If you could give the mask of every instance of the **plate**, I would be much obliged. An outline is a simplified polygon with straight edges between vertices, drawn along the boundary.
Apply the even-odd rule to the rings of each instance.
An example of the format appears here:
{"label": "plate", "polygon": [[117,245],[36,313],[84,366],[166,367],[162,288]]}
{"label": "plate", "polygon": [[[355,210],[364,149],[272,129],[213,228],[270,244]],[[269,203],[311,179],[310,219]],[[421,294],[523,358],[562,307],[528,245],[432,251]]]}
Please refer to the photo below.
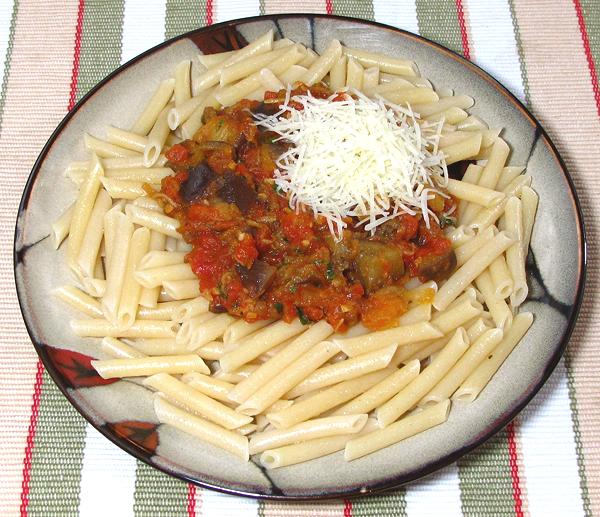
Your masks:
{"label": "plate", "polygon": [[[585,234],[575,189],[564,164],[543,128],[518,100],[484,71],[452,52],[419,36],[377,23],[342,17],[293,14],[241,19],[199,29],[163,43],[128,62],[94,87],[61,122],[40,154],[28,180],[19,209],[15,235],[14,262],[19,302],[30,337],[48,372],[75,408],[108,439],[139,459],[171,475],[199,485],[234,494],[277,499],[308,499],[368,494],[399,486],[448,465],[489,438],[515,417],[543,385],[560,358],[571,334],[582,298],[585,272]],[[349,46],[413,59],[436,87],[446,86],[477,99],[473,111],[494,127],[504,127],[503,135],[512,147],[511,164],[525,164],[541,199],[527,266],[530,295],[523,308],[535,314],[533,326],[475,403],[453,407],[447,423],[361,459],[346,464],[342,452],[299,465],[267,471],[256,462],[243,463],[224,452],[156,421],[152,408],[150,391],[129,380],[101,380],[90,366],[90,358],[99,356],[96,340],[76,338],[68,326],[68,309],[53,300],[50,289],[72,281],[64,259],[65,247],[54,253],[49,238],[49,226],[75,197],[75,187],[62,174],[70,160],[84,159],[83,132],[100,135],[108,124],[128,128],[158,84],[181,59],[193,59],[198,52],[213,53],[237,48],[273,27],[278,37],[287,37],[320,51],[334,37]]]}

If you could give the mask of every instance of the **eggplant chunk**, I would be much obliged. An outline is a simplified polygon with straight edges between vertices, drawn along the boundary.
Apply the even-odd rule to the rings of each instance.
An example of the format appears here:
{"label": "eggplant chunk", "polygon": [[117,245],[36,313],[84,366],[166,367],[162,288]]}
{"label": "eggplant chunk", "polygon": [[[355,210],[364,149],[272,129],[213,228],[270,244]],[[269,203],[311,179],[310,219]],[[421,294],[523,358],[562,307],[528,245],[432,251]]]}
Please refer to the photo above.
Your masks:
{"label": "eggplant chunk", "polygon": [[235,204],[239,208],[242,213],[246,213],[256,201],[257,197],[256,191],[250,186],[244,177],[231,173],[227,173],[224,177],[224,181],[223,186],[219,189],[218,194],[224,201]]}
{"label": "eggplant chunk", "polygon": [[441,255],[432,255],[419,257],[416,261],[418,276],[423,277],[429,280],[440,281],[449,277],[455,269],[457,264],[455,254],[453,249],[449,249],[447,252]]}
{"label": "eggplant chunk", "polygon": [[181,184],[180,189],[180,194],[184,201],[191,202],[204,194],[209,183],[215,176],[214,172],[210,169],[206,163],[202,162],[188,170],[188,179]]}
{"label": "eggplant chunk", "polygon": [[276,268],[259,259],[255,261],[250,269],[240,265],[237,266],[237,270],[243,285],[248,290],[248,294],[253,298],[256,298],[265,292],[273,280]]}
{"label": "eggplant chunk", "polygon": [[358,240],[353,237],[351,232],[345,232],[342,241],[336,242],[330,234],[325,239],[331,254],[332,261],[338,270],[344,271],[350,268],[359,251],[359,247]]}
{"label": "eggplant chunk", "polygon": [[355,267],[361,282],[367,293],[372,293],[383,287],[391,280],[398,280],[404,273],[404,266],[402,250],[392,245],[388,245],[372,241],[360,241],[358,254],[355,260]]}

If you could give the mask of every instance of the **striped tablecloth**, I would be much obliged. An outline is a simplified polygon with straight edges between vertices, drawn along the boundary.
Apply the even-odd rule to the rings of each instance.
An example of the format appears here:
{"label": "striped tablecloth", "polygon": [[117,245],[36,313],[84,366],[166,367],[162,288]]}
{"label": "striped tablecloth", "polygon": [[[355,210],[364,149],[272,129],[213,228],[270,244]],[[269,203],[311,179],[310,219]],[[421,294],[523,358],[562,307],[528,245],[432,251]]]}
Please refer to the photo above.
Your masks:
{"label": "striped tablecloth", "polygon": [[[513,515],[560,516],[600,515],[600,317],[598,255],[600,212],[600,99],[597,68],[600,64],[600,1],[594,0],[128,0],[0,0],[0,179],[0,321],[0,515],[169,516],[189,515],[240,516],[252,515],[287,516]],[[162,40],[195,28],[233,18],[276,12],[322,12],[372,19],[419,33],[465,55],[498,78],[533,110],[553,138],[568,166],[579,191],[588,230],[589,269],[586,300],[568,352],[545,387],[515,421],[484,446],[429,478],[383,496],[307,504],[287,504],[238,498],[196,488],[162,474],[128,456],[97,433],[65,400],[43,369],[27,337],[18,308],[12,273],[12,244],[15,215],[25,181],[42,146],[62,117],[91,86],[119,65]]]}

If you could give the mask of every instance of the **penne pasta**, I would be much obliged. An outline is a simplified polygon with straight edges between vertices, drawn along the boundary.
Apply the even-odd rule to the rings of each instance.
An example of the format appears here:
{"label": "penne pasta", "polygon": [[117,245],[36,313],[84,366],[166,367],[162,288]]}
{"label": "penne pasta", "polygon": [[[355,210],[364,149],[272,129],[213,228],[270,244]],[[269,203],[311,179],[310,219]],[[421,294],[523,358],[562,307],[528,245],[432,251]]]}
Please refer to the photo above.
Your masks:
{"label": "penne pasta", "polygon": [[158,419],[161,423],[170,425],[186,433],[197,437],[205,441],[234,455],[245,462],[249,460],[248,438],[237,432],[225,429],[202,418],[198,417],[180,409],[169,403],[159,396],[155,396],[154,401],[154,410]]}
{"label": "penne pasta", "polygon": [[418,360],[413,360],[406,363],[401,369],[389,368],[381,371],[387,373],[386,377],[370,388],[365,390],[362,394],[338,408],[331,414],[340,415],[368,413],[388,401],[417,377],[420,371],[420,364]]}
{"label": "penne pasta", "polygon": [[377,408],[377,417],[380,427],[386,427],[415,406],[447,373],[456,363],[466,350],[469,344],[468,337],[463,328],[458,328],[448,343],[430,364],[409,384],[391,399]]}
{"label": "penne pasta", "polygon": [[[144,385],[150,387],[159,392],[171,403],[187,411],[207,419],[227,429],[235,429],[251,423],[253,418],[236,412],[227,406],[213,399],[201,392],[196,390],[191,386],[166,373],[158,373],[146,378],[143,382]],[[207,369],[207,373],[211,372]]]}
{"label": "penne pasta", "polygon": [[[394,371],[388,368],[372,372],[350,380],[345,381],[330,387],[302,401],[297,401],[292,405],[279,411],[267,413],[268,421],[278,429],[287,428],[320,415],[331,409],[356,397],[368,390],[390,375]],[[354,412],[358,414],[367,412]]]}
{"label": "penne pasta", "polygon": [[55,297],[66,303],[80,312],[94,318],[99,318],[103,317],[102,309],[98,301],[75,287],[67,285],[55,289],[51,292]]}
{"label": "penne pasta", "polygon": [[90,165],[90,169],[88,175],[81,188],[77,199],[73,208],[69,229],[69,238],[67,244],[67,259],[69,266],[77,272],[76,261],[81,249],[87,227],[92,213],[96,198],[100,188],[100,179],[104,173],[101,163],[97,156],[93,155]]}
{"label": "penne pasta", "polygon": [[409,437],[441,424],[447,420],[450,409],[450,401],[446,400],[417,413],[406,417],[386,427],[364,435],[351,440],[346,444],[345,449],[344,457],[346,461],[351,461],[359,458],[399,442]]}
{"label": "penne pasta", "polygon": [[155,123],[160,113],[168,103],[175,89],[175,79],[170,78],[162,81],[144,110],[131,128],[131,132],[141,135],[147,135]]}
{"label": "penne pasta", "polygon": [[154,267],[146,269],[136,269],[134,276],[136,280],[141,286],[149,288],[156,287],[164,284],[165,281],[171,281],[192,280],[196,278],[196,277],[188,263],[179,262],[174,264],[158,267]]}
{"label": "penne pasta", "polygon": [[237,408],[237,411],[250,415],[255,415],[262,412],[274,402],[279,399],[290,390],[340,351],[339,347],[332,342],[324,341],[314,346],[301,356],[297,361],[283,369],[280,374],[264,384]]}
{"label": "penne pasta", "polygon": [[263,353],[284,341],[305,331],[306,327],[297,319],[291,323],[287,323],[283,321],[276,322],[260,330],[253,335],[238,348],[229,352],[222,357],[220,361],[221,368],[226,372],[230,372],[234,371],[243,365],[252,361]]}
{"label": "penne pasta", "polygon": [[119,147],[133,151],[137,153],[142,153],[147,143],[147,138],[138,134],[111,126],[108,126],[106,130],[106,138],[108,142]]}
{"label": "penne pasta", "polygon": [[478,276],[501,254],[510,246],[514,243],[514,238],[508,233],[503,231],[498,233],[492,240],[479,250],[449,278],[443,286],[438,291],[435,296],[433,304],[436,309],[443,310]]}
{"label": "penne pasta", "polygon": [[477,287],[482,294],[487,308],[492,316],[494,322],[499,329],[506,330],[512,325],[513,315],[505,300],[497,294],[497,290],[489,270],[482,272],[475,281]]}
{"label": "penne pasta", "polygon": [[377,67],[380,71],[398,75],[413,76],[418,76],[418,70],[415,63],[411,61],[393,58],[382,54],[374,53],[352,48],[344,47],[342,52],[349,57],[353,58],[365,67]]}
{"label": "penne pasta", "polygon": [[111,337],[132,338],[175,338],[175,332],[172,322],[166,321],[142,320],[138,320],[126,330],[117,325],[113,325],[109,321],[100,319],[86,319],[84,320],[71,320],[70,324],[72,329],[75,334],[81,337],[103,337],[107,336]]}
{"label": "penne pasta", "polygon": [[175,81],[174,90],[174,98],[175,106],[180,106],[191,97],[191,60],[182,60],[175,68],[174,77]]}
{"label": "penne pasta", "polygon": [[216,400],[227,403],[230,401],[227,396],[230,391],[235,387],[235,385],[198,372],[191,372],[184,374],[181,378],[181,380],[196,390]]}
{"label": "penne pasta", "polygon": [[130,204],[127,205],[125,210],[128,217],[131,218],[132,222],[139,225],[144,226],[152,230],[159,232],[176,239],[182,239],[181,234],[176,230],[179,226],[179,222],[175,219],[148,209]]}
{"label": "penne pasta", "polygon": [[[290,365],[304,354],[309,352],[312,348],[322,341],[327,338],[333,333],[333,329],[329,324],[324,321],[319,321],[297,337],[291,336],[292,340],[286,345],[284,349],[260,366],[249,378],[242,381],[233,389],[229,395],[231,400],[239,403],[243,403],[253,394],[257,392],[260,388],[280,374]],[[266,336],[262,336],[258,333],[250,335],[249,340],[258,341],[264,340]],[[247,340],[241,346],[247,346]]]}
{"label": "penne pasta", "polygon": [[419,405],[424,406],[430,406],[449,399],[459,386],[477,367],[487,357],[503,338],[503,331],[500,329],[492,329],[487,331],[476,340],[461,357],[458,361],[442,379],[429,392],[420,402]]}
{"label": "penne pasta", "polygon": [[330,78],[329,83],[331,90],[336,91],[340,89],[345,86],[346,79],[347,73],[347,56],[342,54],[333,64],[330,70]]}
{"label": "penne pasta", "polygon": [[337,363],[324,366],[314,372],[296,386],[287,394],[288,398],[295,398],[311,391],[356,378],[371,372],[384,369],[389,365],[397,347],[395,344],[386,348],[363,354]]}
{"label": "penne pasta", "polygon": [[377,428],[376,423],[374,419],[368,419],[362,430],[358,433],[347,434],[309,440],[264,451],[260,457],[260,462],[265,468],[270,469],[292,465],[328,455],[338,451],[343,450],[347,442],[351,439],[373,431]]}
{"label": "penne pasta", "polygon": [[144,354],[135,348],[115,338],[109,337],[103,337],[101,344],[102,351],[114,358],[121,359],[129,359],[146,357]]}
{"label": "penne pasta", "polygon": [[[134,231],[131,237],[131,243],[124,271],[122,290],[118,307],[116,320],[118,325],[127,328],[134,323],[138,314],[138,307],[141,290],[141,286],[136,280],[134,276],[134,272],[140,260],[146,252],[148,248],[150,239],[150,231],[146,228],[140,227]],[[144,319],[164,319],[157,317],[147,317]],[[140,320],[145,318],[139,313]]]}
{"label": "penne pasta", "polygon": [[512,197],[508,199],[504,215],[506,229],[515,236],[516,242],[506,250],[506,263],[513,282],[513,290],[510,296],[510,302],[513,307],[517,307],[523,303],[527,297],[528,291],[525,268],[525,254],[523,244],[523,228],[522,205],[521,201],[516,197]]}
{"label": "penne pasta", "polygon": [[492,352],[464,381],[454,394],[452,399],[463,402],[473,402],[477,397],[522,338],[533,322],[533,314],[526,312],[517,314],[514,318],[513,324],[505,333],[501,342],[496,346]]}
{"label": "penne pasta", "polygon": [[53,249],[58,249],[60,245],[68,235],[73,214],[75,204],[73,202],[61,215],[52,225],[52,229],[51,236]]}
{"label": "penne pasta", "polygon": [[86,149],[101,158],[117,158],[136,157],[140,154],[136,151],[135,151],[98,139],[86,133],[84,136],[84,145]]}
{"label": "penne pasta", "polygon": [[90,363],[103,379],[115,378],[149,376],[160,373],[183,374],[192,371],[197,371],[201,373],[209,373],[211,372],[199,356],[192,354],[187,355],[160,356],[124,359],[95,360]]}
{"label": "penne pasta", "polygon": [[323,52],[309,67],[306,73],[300,79],[300,81],[310,86],[321,80],[330,70],[333,65],[342,55],[342,47],[339,41],[334,39]]}
{"label": "penne pasta", "polygon": [[334,339],[344,353],[351,357],[353,357],[387,347],[391,345],[396,345],[400,346],[409,343],[442,337],[444,335],[439,330],[428,322],[423,322],[401,327],[397,327],[386,330],[372,332],[364,336],[342,339]]}
{"label": "penne pasta", "polygon": [[344,434],[351,434],[360,432],[367,422],[367,415],[362,414],[360,415],[350,415],[327,417],[306,421],[286,429],[276,429],[255,434],[250,440],[250,454],[256,454],[272,448],[287,445],[301,441],[309,440]]}

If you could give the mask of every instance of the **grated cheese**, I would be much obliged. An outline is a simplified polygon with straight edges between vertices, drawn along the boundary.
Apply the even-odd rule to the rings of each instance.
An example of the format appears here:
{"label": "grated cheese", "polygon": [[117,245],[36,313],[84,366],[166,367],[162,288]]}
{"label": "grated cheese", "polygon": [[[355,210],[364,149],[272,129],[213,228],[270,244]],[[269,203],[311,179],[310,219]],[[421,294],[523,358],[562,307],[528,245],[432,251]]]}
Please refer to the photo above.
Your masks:
{"label": "grated cheese", "polygon": [[[392,104],[380,98],[371,99],[354,89],[348,90],[345,100],[333,101],[336,94],[327,99],[318,99],[309,94],[291,97],[289,87],[284,102],[276,114],[269,116],[259,115],[257,124],[280,135],[279,139],[290,143],[291,147],[278,158],[275,174],[276,185],[289,195],[290,207],[299,211],[307,208],[327,219],[330,229],[336,240],[340,240],[347,225],[343,218],[357,217],[366,230],[374,233],[379,225],[404,213],[413,215],[420,212],[429,227],[429,216],[435,216],[426,205],[438,186],[447,184],[447,172],[443,153],[438,151],[438,143],[443,121],[429,123],[418,120],[418,116],[411,109]],[[300,103],[303,109],[295,109],[289,105],[290,100]]]}

